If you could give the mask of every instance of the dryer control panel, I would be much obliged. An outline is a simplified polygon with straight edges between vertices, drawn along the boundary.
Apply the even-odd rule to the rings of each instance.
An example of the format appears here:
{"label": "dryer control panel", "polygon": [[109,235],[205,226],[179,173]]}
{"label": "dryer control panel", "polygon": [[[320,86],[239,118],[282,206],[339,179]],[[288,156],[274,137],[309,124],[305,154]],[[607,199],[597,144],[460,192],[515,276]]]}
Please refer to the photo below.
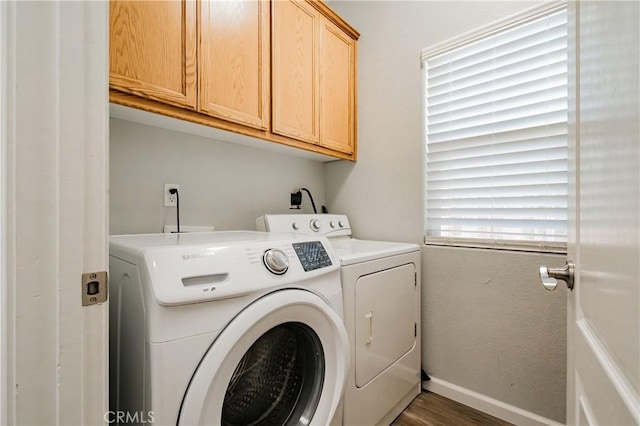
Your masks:
{"label": "dryer control panel", "polygon": [[333,265],[329,255],[320,241],[311,241],[309,242],[292,243],[293,247],[306,273],[307,272]]}
{"label": "dryer control panel", "polygon": [[300,235],[327,236],[327,237],[350,236],[352,235],[350,224],[346,215],[328,214],[266,214],[256,219],[256,229],[260,231],[275,232],[288,232]]}

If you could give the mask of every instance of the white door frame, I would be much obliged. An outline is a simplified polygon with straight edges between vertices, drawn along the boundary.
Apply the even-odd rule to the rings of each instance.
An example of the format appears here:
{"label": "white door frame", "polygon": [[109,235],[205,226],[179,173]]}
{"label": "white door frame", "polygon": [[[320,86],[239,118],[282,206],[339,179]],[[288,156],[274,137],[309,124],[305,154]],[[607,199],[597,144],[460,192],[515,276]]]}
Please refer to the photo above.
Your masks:
{"label": "white door frame", "polygon": [[6,45],[7,41],[6,20],[6,2],[0,2],[0,424],[8,424],[6,415],[7,411],[7,376],[6,372],[7,346],[6,319],[6,264],[5,238],[6,232],[6,193],[5,189],[6,181],[6,167],[5,162],[6,156],[7,100],[7,50]]}
{"label": "white door frame", "polygon": [[105,424],[108,394],[108,307],[106,303],[82,307],[82,274],[108,269],[108,2],[6,2],[0,1],[0,65],[1,98],[0,114],[2,201],[1,211],[0,246],[2,261],[2,284],[0,306],[1,348],[2,352],[0,424]]}

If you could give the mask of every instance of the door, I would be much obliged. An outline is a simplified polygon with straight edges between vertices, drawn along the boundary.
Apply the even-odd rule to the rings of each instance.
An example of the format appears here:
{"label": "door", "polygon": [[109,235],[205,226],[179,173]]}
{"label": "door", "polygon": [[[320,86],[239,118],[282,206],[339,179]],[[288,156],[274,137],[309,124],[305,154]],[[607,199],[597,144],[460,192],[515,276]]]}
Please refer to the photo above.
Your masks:
{"label": "door", "polygon": [[337,420],[341,420],[339,409],[349,366],[349,351],[346,331],[338,314],[319,296],[305,290],[289,289],[268,294],[247,307],[230,322],[211,345],[192,377],[181,407],[178,421],[179,425],[211,425],[269,424],[280,425],[329,425],[337,414]]}
{"label": "door", "polygon": [[323,18],[321,22],[320,59],[320,132],[322,145],[335,150],[349,154],[354,153],[355,137],[355,123],[356,45],[356,41],[330,21]]}
{"label": "door", "polygon": [[231,1],[211,0],[199,2],[199,48],[198,52],[199,98],[199,109],[206,114],[260,129],[267,129],[269,123],[270,49],[270,1]]}
{"label": "door", "polygon": [[418,319],[414,310],[410,309],[417,296],[415,264],[409,263],[369,274],[359,277],[355,284],[355,323],[354,338],[355,354],[354,361],[355,385],[359,388],[363,387],[407,353],[414,348],[417,338],[416,326]]}
{"label": "door", "polygon": [[196,108],[196,0],[146,1],[129,1],[113,0],[109,2],[110,16],[110,86],[115,89],[140,96],[191,109]]}
{"label": "door", "polygon": [[82,273],[106,271],[108,250],[108,4],[104,2],[5,2],[0,9],[2,50],[2,88],[1,121],[8,126],[0,133],[4,158],[1,180],[4,188],[2,251],[3,297],[6,296],[3,313],[2,354],[4,396],[6,390],[6,412],[2,413],[2,424],[37,425],[55,424],[86,425],[104,424],[107,407],[108,313],[106,302],[82,307]]}
{"label": "door", "polygon": [[574,129],[573,164],[576,178],[570,185],[570,194],[574,194],[570,219],[575,225],[569,240],[569,256],[576,264],[576,282],[568,302],[568,362],[567,425],[640,425],[640,355],[639,351],[640,321],[640,290],[639,135],[639,42],[640,2],[569,2],[570,21],[577,25],[570,31],[573,51],[568,57],[577,59],[570,67],[569,82],[576,82],[570,95],[570,125]]}
{"label": "door", "polygon": [[312,143],[319,143],[319,122],[319,43],[318,36],[321,16],[316,9],[304,1],[286,0],[272,2],[272,73],[273,133]]}

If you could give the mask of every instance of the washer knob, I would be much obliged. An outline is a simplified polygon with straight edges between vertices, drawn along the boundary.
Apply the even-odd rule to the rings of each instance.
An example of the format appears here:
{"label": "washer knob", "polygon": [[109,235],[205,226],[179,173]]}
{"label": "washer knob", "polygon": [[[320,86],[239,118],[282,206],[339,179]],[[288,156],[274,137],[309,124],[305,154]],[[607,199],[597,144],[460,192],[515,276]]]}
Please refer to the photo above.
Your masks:
{"label": "washer knob", "polygon": [[340,221],[339,220],[338,225],[340,228],[344,228],[344,225],[342,221]]}
{"label": "washer knob", "polygon": [[299,224],[298,226],[297,222],[294,222],[292,223],[292,227],[294,230],[298,230],[299,228]]}
{"label": "washer knob", "polygon": [[333,221],[330,221],[330,226],[332,229],[335,228],[336,225],[335,224]]}
{"label": "washer knob", "polygon": [[313,231],[319,231],[321,227],[321,223],[318,219],[314,219],[310,221],[310,226]]}
{"label": "washer knob", "polygon": [[289,261],[288,257],[282,250],[276,249],[269,249],[264,252],[263,258],[263,262],[266,268],[272,273],[278,275],[282,275],[287,272],[289,265]]}

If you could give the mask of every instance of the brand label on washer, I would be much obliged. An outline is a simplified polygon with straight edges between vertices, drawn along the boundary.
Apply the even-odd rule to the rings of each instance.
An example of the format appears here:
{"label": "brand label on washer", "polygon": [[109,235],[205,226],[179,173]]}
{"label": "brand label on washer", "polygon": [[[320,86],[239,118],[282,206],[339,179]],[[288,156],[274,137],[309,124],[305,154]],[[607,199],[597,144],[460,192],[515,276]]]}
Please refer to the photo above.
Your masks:
{"label": "brand label on washer", "polygon": [[196,259],[208,257],[216,255],[215,254],[215,252],[211,251],[204,251],[202,252],[187,254],[182,255],[182,259],[186,261]]}

